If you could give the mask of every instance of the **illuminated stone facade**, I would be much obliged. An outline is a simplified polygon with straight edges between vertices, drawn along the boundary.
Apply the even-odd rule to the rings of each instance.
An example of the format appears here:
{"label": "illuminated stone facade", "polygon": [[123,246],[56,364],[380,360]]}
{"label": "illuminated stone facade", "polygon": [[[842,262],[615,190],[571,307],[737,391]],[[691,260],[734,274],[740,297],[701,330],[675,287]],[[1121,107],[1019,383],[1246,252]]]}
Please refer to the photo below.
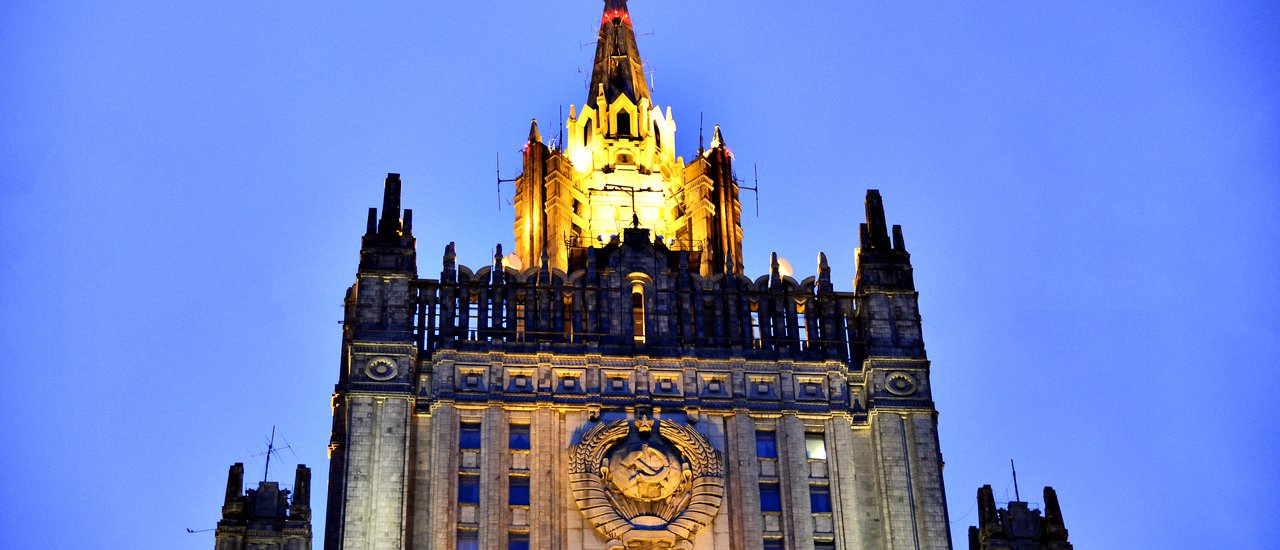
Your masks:
{"label": "illuminated stone facade", "polygon": [[401,180],[395,173],[386,178],[382,210],[370,209],[355,284],[347,291],[340,376],[336,386],[325,549],[562,549],[675,548],[700,549],[950,549],[940,451],[910,260],[899,227],[886,225],[879,192],[867,192],[854,291],[835,291],[825,256],[818,256],[814,275],[797,280],[775,258],[769,273],[752,280],[742,273],[742,233],[731,156],[719,129],[690,162],[675,156],[672,116],[652,105],[643,77],[625,1],[608,0],[605,7],[588,105],[570,112],[565,143],[546,145],[533,125],[517,185],[516,250],[474,270],[457,263],[454,244],[445,245],[438,275],[419,277],[411,210],[401,210]]}

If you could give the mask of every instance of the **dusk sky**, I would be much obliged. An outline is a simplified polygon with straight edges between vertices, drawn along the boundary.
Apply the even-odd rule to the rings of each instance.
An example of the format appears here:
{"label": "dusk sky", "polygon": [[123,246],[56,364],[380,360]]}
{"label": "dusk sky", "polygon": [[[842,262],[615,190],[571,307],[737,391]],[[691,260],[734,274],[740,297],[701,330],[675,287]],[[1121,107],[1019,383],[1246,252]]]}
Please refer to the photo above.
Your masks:
{"label": "dusk sky", "polygon": [[[991,483],[998,501],[1013,499],[1008,460],[1016,459],[1022,498],[1038,506],[1043,485],[1055,486],[1076,548],[1276,548],[1280,527],[1272,510],[1280,487],[1280,419],[1273,392],[1280,382],[1280,3],[1263,1],[783,2],[633,0],[631,10],[658,104],[673,108],[679,154],[690,158],[697,147],[699,118],[721,126],[743,180],[759,170],[759,216],[751,193],[742,194],[747,274],[767,274],[770,251],[790,260],[799,279],[816,272],[817,252],[826,252],[838,290],[852,290],[857,229],[866,188],[881,189],[889,223],[902,225],[920,293],[954,543],[964,549],[979,486]],[[317,547],[322,539],[331,393],[338,378],[343,292],[353,282],[367,207],[379,206],[385,173],[401,172],[418,242],[420,275],[436,278],[445,244],[456,240],[459,263],[485,266],[495,244],[512,247],[511,185],[494,186],[495,152],[505,177],[515,177],[531,117],[549,141],[558,134],[559,109],[583,103],[601,2],[10,1],[0,3],[0,307],[6,327],[0,346],[6,366],[0,397],[6,495],[0,519],[6,549],[210,549],[218,521],[228,465],[244,461],[249,479],[261,476],[263,442],[274,424],[291,445],[270,476],[290,483],[295,461],[313,467]]]}

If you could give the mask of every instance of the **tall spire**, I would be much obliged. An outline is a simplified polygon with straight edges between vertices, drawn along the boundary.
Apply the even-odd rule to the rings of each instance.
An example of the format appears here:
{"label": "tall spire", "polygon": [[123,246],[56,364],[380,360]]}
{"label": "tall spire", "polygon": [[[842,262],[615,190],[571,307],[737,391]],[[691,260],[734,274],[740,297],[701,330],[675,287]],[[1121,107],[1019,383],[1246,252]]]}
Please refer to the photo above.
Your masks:
{"label": "tall spire", "polygon": [[626,0],[605,0],[604,8],[588,93],[588,105],[593,104],[602,87],[607,102],[611,102],[620,95],[626,95],[637,105],[642,98],[649,98],[649,93]]}

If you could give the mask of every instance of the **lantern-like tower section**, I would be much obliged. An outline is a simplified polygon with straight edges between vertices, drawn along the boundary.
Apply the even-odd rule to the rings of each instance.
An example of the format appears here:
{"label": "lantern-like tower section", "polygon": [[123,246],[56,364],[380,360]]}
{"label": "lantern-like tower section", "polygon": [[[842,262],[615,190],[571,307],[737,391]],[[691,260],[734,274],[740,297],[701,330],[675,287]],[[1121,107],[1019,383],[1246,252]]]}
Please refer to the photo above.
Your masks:
{"label": "lantern-like tower section", "polygon": [[700,150],[690,163],[675,153],[675,123],[669,106],[665,110],[652,102],[626,0],[609,0],[602,15],[587,100],[580,106],[571,104],[564,142],[551,147],[543,143],[536,121],[532,123],[524,151],[523,170],[516,183],[516,254],[523,267],[539,266],[545,253],[550,268],[568,272],[584,264],[586,249],[620,238],[628,227],[647,228],[671,249],[689,251],[703,276],[742,270],[740,203],[730,154],[717,126],[709,149]]}

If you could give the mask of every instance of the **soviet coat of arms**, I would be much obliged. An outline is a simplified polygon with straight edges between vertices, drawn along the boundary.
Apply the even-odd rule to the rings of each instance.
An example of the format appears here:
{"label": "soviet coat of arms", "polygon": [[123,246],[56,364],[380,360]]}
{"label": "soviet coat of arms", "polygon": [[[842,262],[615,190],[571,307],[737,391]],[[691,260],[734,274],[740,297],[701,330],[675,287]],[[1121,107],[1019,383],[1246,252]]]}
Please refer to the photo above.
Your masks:
{"label": "soviet coat of arms", "polygon": [[587,432],[571,452],[570,478],[573,495],[588,522],[609,539],[608,549],[692,549],[691,539],[696,532],[709,524],[718,512],[724,494],[722,468],[719,455],[703,436],[689,427],[667,419],[661,420],[654,431],[654,420],[642,416],[633,422],[621,420],[598,425]]}

